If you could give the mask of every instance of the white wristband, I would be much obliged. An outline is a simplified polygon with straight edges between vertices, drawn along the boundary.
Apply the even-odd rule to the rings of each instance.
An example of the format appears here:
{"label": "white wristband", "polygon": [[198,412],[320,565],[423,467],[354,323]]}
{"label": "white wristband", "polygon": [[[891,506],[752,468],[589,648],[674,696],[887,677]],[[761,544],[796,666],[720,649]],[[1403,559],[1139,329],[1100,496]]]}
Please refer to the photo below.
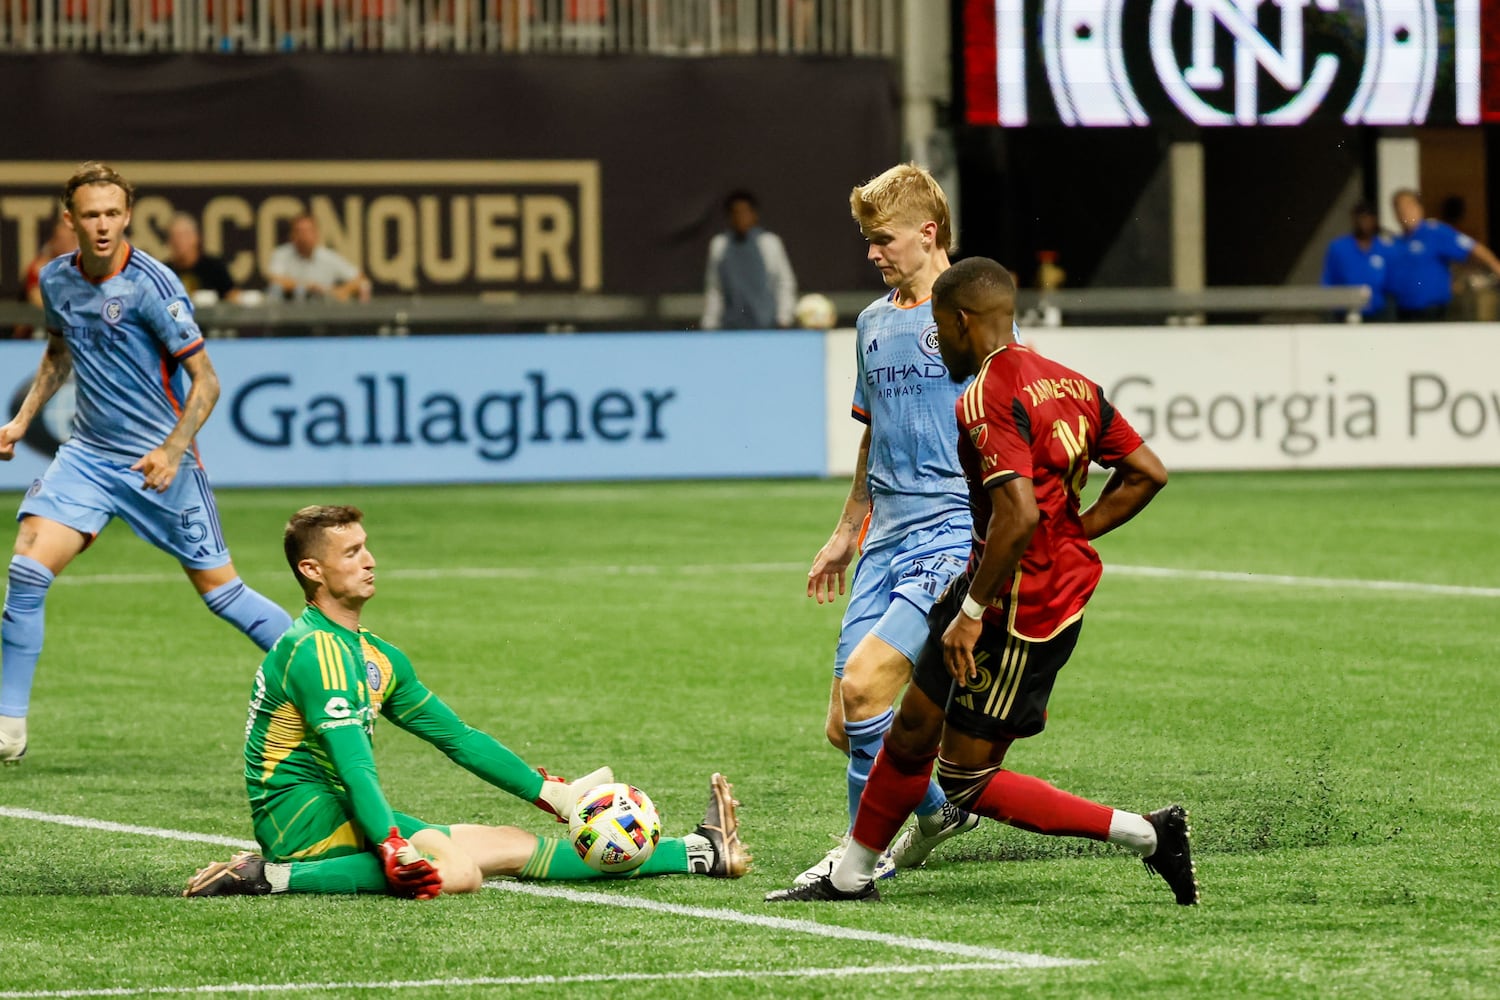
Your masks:
{"label": "white wristband", "polygon": [[961,610],[964,615],[971,619],[976,620],[982,619],[985,610],[985,606],[974,599],[972,596],[966,595],[962,603]]}

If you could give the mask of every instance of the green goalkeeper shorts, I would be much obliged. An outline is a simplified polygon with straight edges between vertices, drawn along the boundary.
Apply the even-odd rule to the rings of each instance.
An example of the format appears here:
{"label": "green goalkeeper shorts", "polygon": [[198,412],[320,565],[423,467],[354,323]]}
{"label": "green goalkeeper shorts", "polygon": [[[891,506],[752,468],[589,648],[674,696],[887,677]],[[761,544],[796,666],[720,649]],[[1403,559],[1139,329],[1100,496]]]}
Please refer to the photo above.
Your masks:
{"label": "green goalkeeper shorts", "polygon": [[[254,831],[266,860],[274,862],[319,860],[361,853],[370,847],[355,824],[352,811],[344,799],[321,788],[309,787],[289,790],[252,811]],[[449,836],[450,827],[432,824],[400,812],[394,812],[394,820],[401,836],[408,839],[420,830],[434,830]]]}

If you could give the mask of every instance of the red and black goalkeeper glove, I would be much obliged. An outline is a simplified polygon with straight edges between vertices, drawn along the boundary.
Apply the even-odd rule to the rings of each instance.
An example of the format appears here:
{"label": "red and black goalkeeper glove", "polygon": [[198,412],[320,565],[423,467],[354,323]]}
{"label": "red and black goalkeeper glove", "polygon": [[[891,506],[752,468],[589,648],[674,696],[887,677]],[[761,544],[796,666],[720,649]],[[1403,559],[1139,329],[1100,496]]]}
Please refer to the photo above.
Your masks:
{"label": "red and black goalkeeper glove", "polygon": [[386,840],[379,845],[378,849],[388,887],[393,895],[420,900],[429,900],[437,897],[441,891],[442,881],[438,871],[407,840],[401,837],[397,828],[393,826]]}
{"label": "red and black goalkeeper glove", "polygon": [[574,796],[572,788],[565,778],[549,775],[544,768],[537,768],[538,773],[543,777],[543,784],[539,794],[532,804],[551,815],[560,823],[568,823]]}

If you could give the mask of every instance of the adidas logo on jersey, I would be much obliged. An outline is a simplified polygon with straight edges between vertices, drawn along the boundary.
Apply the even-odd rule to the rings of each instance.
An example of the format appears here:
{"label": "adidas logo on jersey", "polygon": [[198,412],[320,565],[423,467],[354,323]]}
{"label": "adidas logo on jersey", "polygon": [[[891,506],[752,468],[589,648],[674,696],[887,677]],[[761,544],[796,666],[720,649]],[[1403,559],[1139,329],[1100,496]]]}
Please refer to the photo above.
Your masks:
{"label": "adidas logo on jersey", "polygon": [[868,354],[878,352],[878,339],[872,339],[866,348],[865,353]]}

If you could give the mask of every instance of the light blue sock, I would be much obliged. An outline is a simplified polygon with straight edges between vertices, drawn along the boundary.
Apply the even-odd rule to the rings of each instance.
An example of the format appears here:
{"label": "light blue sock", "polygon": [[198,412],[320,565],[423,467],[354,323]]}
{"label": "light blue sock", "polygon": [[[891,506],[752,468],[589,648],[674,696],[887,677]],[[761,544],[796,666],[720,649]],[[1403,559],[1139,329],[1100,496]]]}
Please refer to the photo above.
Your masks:
{"label": "light blue sock", "polygon": [[212,612],[232,624],[246,635],[263,651],[268,650],[292,624],[290,616],[280,607],[246,586],[240,578],[236,578],[202,595],[203,601]]}
{"label": "light blue sock", "polygon": [[870,770],[886,733],[891,727],[894,717],[894,711],[888,708],[884,713],[871,719],[858,722],[844,722],[849,746],[849,762],[847,770],[848,796],[848,809],[851,831],[858,811],[860,798],[867,783]]}
{"label": "light blue sock", "polygon": [[27,713],[37,663],[42,649],[44,636],[44,604],[46,593],[55,577],[46,566],[26,556],[14,555],[9,564],[8,583],[0,625],[0,715],[23,718]]}
{"label": "light blue sock", "polygon": [[938,812],[947,801],[945,794],[935,778],[930,783],[926,794],[921,802],[914,811],[918,817],[930,816]]}

